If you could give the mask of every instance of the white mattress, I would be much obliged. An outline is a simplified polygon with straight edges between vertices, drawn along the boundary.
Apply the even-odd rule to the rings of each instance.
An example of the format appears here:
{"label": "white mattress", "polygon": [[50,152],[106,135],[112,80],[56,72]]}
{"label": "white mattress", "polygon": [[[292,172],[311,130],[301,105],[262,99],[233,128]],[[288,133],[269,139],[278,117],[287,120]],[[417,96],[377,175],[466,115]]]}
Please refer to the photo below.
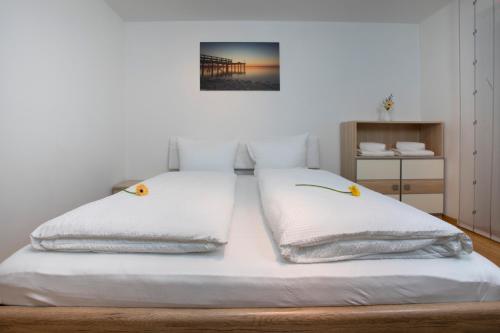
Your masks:
{"label": "white mattress", "polygon": [[135,307],[269,307],[358,305],[500,300],[500,269],[477,253],[459,258],[421,259],[362,260],[315,264],[291,264],[281,258],[264,223],[259,200],[256,179],[252,176],[238,176],[235,209],[228,243],[225,248],[212,253],[198,254],[120,254],[41,252],[24,247],[0,265],[0,303],[9,305],[102,306]]}

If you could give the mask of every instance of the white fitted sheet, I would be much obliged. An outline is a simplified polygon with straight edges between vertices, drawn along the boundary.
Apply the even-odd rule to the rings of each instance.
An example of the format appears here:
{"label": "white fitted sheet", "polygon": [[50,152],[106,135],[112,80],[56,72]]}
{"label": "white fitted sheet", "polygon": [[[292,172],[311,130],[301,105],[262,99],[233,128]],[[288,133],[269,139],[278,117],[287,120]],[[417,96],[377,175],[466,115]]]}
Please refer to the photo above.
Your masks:
{"label": "white fitted sheet", "polygon": [[104,306],[131,307],[267,307],[389,304],[500,300],[500,268],[476,253],[458,258],[430,259],[414,259],[362,260],[314,264],[291,264],[282,259],[263,220],[256,180],[254,176],[238,176],[233,220],[227,246],[212,253],[196,254],[121,254],[44,252],[25,247],[0,264],[0,303],[9,305]]}

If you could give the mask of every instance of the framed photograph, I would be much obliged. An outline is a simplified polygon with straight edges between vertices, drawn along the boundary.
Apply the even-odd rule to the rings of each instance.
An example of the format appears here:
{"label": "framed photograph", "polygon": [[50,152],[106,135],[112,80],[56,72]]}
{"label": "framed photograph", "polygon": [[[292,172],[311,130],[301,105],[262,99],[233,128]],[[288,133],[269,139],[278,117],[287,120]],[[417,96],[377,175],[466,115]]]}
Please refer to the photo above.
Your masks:
{"label": "framed photograph", "polygon": [[242,90],[265,91],[280,91],[280,83],[279,43],[273,42],[200,42],[200,90]]}

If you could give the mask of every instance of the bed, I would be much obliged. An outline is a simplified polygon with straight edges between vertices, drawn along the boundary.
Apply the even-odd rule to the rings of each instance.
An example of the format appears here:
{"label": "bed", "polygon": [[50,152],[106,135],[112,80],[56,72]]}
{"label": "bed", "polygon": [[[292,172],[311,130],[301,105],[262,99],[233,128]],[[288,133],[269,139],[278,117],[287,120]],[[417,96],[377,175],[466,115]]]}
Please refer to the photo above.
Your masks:
{"label": "bed", "polygon": [[[471,327],[489,329],[500,323],[500,291],[500,271],[495,265],[475,252],[468,257],[424,260],[366,260],[319,264],[289,264],[282,259],[263,219],[255,176],[238,175],[233,221],[227,246],[213,253],[172,255],[41,252],[25,247],[4,262],[0,269],[0,303],[12,305],[0,307],[0,329],[16,330],[42,328],[40,324],[69,329],[74,325],[98,325],[102,329],[117,324],[123,332],[144,325],[159,328],[171,327],[182,331],[191,328],[209,327],[216,330],[252,328],[259,329],[283,328],[293,324],[296,329],[304,330],[314,327],[356,327],[364,321],[380,325],[391,323],[395,327],[416,320],[419,327],[438,327],[452,325],[456,328]],[[155,309],[141,310],[122,307]]]}
{"label": "bed", "polygon": [[128,254],[41,252],[24,247],[0,265],[0,303],[8,306],[0,306],[0,332],[26,332],[111,331],[115,332],[158,331],[180,332],[195,331],[249,331],[300,332],[341,330],[346,331],[441,331],[445,328],[460,331],[498,331],[500,321],[500,269],[477,253],[459,258],[423,259],[364,260],[317,264],[290,264],[282,259],[263,218],[256,177],[248,175],[239,175],[237,181],[234,212],[228,243],[225,248],[206,254]]}

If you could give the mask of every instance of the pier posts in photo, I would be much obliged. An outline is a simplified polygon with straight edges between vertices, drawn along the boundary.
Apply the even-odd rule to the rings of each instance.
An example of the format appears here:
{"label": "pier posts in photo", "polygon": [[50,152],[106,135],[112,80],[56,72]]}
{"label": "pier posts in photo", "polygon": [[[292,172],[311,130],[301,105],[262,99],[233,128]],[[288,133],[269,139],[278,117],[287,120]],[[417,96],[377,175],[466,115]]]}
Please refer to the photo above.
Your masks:
{"label": "pier posts in photo", "polygon": [[244,74],[246,70],[246,63],[242,62],[233,62],[233,60],[228,58],[217,57],[209,55],[201,54],[200,57],[200,72],[202,77],[207,76],[222,76],[234,74]]}

